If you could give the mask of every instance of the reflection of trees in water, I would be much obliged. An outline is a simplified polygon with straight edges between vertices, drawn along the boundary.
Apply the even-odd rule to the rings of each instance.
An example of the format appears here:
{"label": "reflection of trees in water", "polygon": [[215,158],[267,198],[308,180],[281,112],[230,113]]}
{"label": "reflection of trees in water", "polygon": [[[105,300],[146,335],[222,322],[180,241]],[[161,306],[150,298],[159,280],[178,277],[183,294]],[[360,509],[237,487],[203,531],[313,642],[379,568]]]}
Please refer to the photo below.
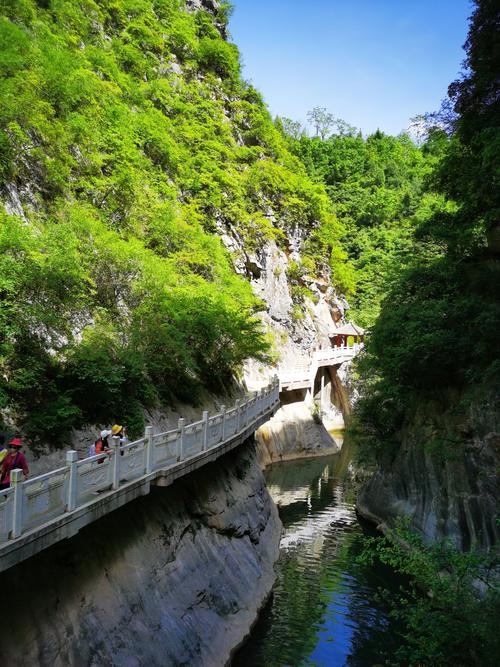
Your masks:
{"label": "reflection of trees in water", "polygon": [[[362,530],[356,522],[352,500],[352,489],[348,482],[339,478],[347,468],[346,459],[331,458],[276,465],[266,473],[267,480],[273,487],[285,528],[284,544],[278,566],[278,575],[272,600],[263,613],[249,641],[235,659],[233,667],[277,667],[322,664],[345,664],[357,667],[372,665],[383,660],[383,654],[391,629],[381,608],[375,600],[375,592],[386,574],[356,563],[355,556],[361,549]],[[330,645],[336,656],[342,655],[344,662],[316,663],[309,657],[319,649],[322,655],[328,654]]]}
{"label": "reflection of trees in water", "polygon": [[356,559],[363,547],[363,531],[359,528],[351,542],[343,563],[346,574],[358,583],[348,599],[348,608],[346,612],[347,622],[352,624],[351,647],[345,663],[351,667],[364,667],[371,666],[377,663],[385,664],[387,658],[392,655],[399,644],[400,638],[397,631],[397,625],[387,616],[388,608],[381,600],[377,592],[380,587],[387,589],[396,590],[399,584],[399,580],[389,568],[376,566],[370,567],[357,563]]}

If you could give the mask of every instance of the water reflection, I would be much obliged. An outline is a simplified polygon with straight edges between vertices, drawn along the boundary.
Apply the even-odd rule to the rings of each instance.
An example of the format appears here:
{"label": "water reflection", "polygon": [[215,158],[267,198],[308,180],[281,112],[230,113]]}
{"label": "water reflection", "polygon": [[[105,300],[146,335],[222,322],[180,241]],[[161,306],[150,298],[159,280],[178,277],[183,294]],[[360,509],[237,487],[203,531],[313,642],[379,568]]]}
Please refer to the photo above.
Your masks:
{"label": "water reflection", "polygon": [[332,666],[348,665],[359,667],[383,663],[395,648],[396,634],[375,596],[377,586],[395,587],[389,572],[361,566],[355,562],[355,555],[360,551],[362,531],[354,512],[354,492],[347,473],[350,463],[349,453],[346,447],[338,456],[274,465],[266,473],[270,492],[279,509],[285,530],[282,538],[277,580],[272,598],[264,611],[249,640],[234,659],[232,667],[279,667],[305,665]]}

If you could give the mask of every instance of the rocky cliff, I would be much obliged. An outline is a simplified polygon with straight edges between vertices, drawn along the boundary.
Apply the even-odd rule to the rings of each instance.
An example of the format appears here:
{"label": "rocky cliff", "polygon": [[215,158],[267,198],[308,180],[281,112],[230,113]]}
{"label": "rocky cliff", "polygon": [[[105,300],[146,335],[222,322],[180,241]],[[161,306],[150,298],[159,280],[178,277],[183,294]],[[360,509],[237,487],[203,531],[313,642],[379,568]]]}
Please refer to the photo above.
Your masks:
{"label": "rocky cliff", "polygon": [[[330,346],[330,337],[345,316],[348,306],[346,301],[331,285],[328,271],[320,278],[304,274],[297,278],[290,278],[293,268],[303,263],[305,239],[304,231],[297,227],[286,230],[284,243],[281,248],[273,241],[265,243],[261,248],[251,252],[245,249],[245,244],[235,231],[219,224],[219,232],[224,244],[231,253],[236,271],[248,279],[256,296],[260,299],[265,308],[258,313],[265,329],[272,338],[276,357],[276,365],[264,365],[250,361],[244,367],[244,382],[249,389],[257,389],[266,384],[274,373],[308,365],[316,349]],[[339,447],[328,431],[344,427],[344,417],[350,412],[350,393],[346,379],[347,371],[345,367],[324,370],[324,385],[321,401],[321,411],[318,407],[321,392],[319,372],[312,401],[306,401],[306,390],[283,392],[280,397],[282,407],[268,423],[256,433],[263,465],[276,461],[336,453]],[[295,282],[302,288],[307,286],[308,294],[299,304],[294,296]],[[274,213],[271,208],[266,212],[271,223],[275,220]]]}
{"label": "rocky cliff", "polygon": [[500,459],[500,422],[498,410],[498,395],[491,392],[473,403],[465,411],[461,407],[461,397],[455,394],[443,397],[442,403],[435,402],[418,405],[399,435],[401,445],[395,454],[383,458],[379,468],[361,489],[357,501],[358,511],[365,517],[385,527],[394,525],[399,516],[409,518],[412,528],[418,532],[429,542],[445,538],[450,540],[462,551],[474,546],[487,550],[499,540],[497,517],[500,497],[498,478]]}
{"label": "rocky cliff", "polygon": [[234,452],[167,489],[153,489],[150,495],[133,502],[92,525],[66,543],[61,543],[0,575],[0,582],[10,621],[5,618],[0,631],[0,663],[9,666],[33,665],[63,667],[90,665],[126,667],[149,665],[207,667],[225,665],[234,649],[246,636],[274,582],[273,565],[277,557],[281,526],[276,509],[267,491],[252,442],[246,442]]}
{"label": "rocky cliff", "polygon": [[[290,366],[308,359],[315,346],[329,343],[330,330],[342,319],[347,304],[341,295],[349,286],[349,264],[341,242],[345,232],[322,185],[310,179],[303,164],[289,150],[286,138],[272,119],[258,91],[242,78],[237,47],[227,39],[228,5],[209,0],[159,4],[146,0],[131,8],[120,0],[111,6],[94,3],[87,13],[77,0],[62,3],[17,0],[1,9],[0,40],[8,46],[0,72],[4,93],[0,98],[0,130],[4,139],[0,185],[0,273],[6,274],[0,382],[0,433],[18,433],[34,446],[33,455],[68,444],[93,439],[100,428],[114,421],[127,424],[132,435],[141,435],[146,415],[191,402],[201,411],[205,393],[222,395],[247,358],[254,359],[245,374],[249,388],[259,387],[277,368],[264,368],[267,347],[254,317],[257,313],[274,345],[271,353],[279,366]],[[36,471],[51,467],[45,460]]]}

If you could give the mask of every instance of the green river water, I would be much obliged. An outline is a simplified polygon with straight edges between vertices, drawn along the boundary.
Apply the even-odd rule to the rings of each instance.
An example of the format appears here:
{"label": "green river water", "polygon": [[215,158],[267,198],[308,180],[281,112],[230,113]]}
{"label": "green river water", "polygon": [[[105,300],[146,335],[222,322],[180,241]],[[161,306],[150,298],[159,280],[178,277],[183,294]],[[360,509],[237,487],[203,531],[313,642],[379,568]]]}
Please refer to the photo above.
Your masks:
{"label": "green river water", "polygon": [[356,557],[362,547],[363,534],[371,530],[358,522],[354,508],[355,492],[348,471],[350,460],[349,448],[345,445],[341,454],[324,458],[277,464],[266,470],[268,488],[279,509],[284,528],[277,567],[277,579],[271,598],[262,613],[249,639],[234,658],[232,667],[275,667],[311,665],[326,667],[343,666],[370,667],[385,663],[398,645],[398,634],[377,594],[380,588],[395,590],[399,584],[391,570],[358,564]]}

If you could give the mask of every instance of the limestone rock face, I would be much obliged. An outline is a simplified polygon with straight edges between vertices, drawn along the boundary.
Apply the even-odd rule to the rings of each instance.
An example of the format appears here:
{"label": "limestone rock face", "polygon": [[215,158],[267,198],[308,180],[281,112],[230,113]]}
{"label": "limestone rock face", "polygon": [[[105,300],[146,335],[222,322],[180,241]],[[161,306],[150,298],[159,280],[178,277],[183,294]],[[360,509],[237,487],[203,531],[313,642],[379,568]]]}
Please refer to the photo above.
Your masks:
{"label": "limestone rock face", "polygon": [[[268,307],[260,315],[266,328],[272,333],[275,348],[279,355],[278,368],[287,369],[308,366],[312,356],[317,348],[330,346],[330,336],[335,329],[337,321],[342,318],[348,306],[344,299],[338,296],[326,280],[303,279],[315,297],[314,301],[306,297],[301,308],[301,319],[296,319],[293,315],[294,304],[287,272],[290,261],[300,262],[304,231],[298,228],[291,230],[288,240],[289,256],[272,241],[266,243],[257,254],[261,270],[258,275],[249,276],[254,291]],[[280,397],[282,406],[273,418],[257,432],[256,436],[260,446],[261,459],[264,464],[284,460],[336,453],[340,447],[325,428],[343,428],[344,417],[350,410],[348,394],[341,383],[347,371],[333,368],[325,372],[324,387],[321,393],[320,371],[317,376],[314,395],[317,400],[322,392],[321,413],[314,412],[311,401],[306,401],[306,391],[284,392]],[[246,369],[245,378],[250,389],[257,388],[266,382],[269,375],[276,371],[270,367],[259,369],[257,364],[249,363]]]}
{"label": "limestone rock face", "polygon": [[460,549],[465,550],[475,544],[484,551],[499,541],[500,535],[496,520],[500,497],[498,474],[500,467],[500,422],[497,408],[499,397],[491,397],[471,408],[465,416],[457,412],[457,396],[446,407],[431,404],[419,406],[411,422],[406,425],[401,434],[401,446],[392,460],[386,460],[362,488],[358,496],[357,507],[362,515],[376,522],[392,526],[400,516],[410,517],[411,528],[419,532],[427,542],[448,538]]}
{"label": "limestone rock face", "polygon": [[9,616],[16,621],[2,623],[0,633],[0,664],[11,667],[29,665],[64,667],[101,666],[134,667],[160,665],[164,667],[213,667],[226,664],[232,651],[246,636],[274,582],[273,566],[278,554],[281,525],[276,509],[268,493],[256,456],[254,443],[248,442],[225,457],[165,489],[155,488],[150,494],[103,518],[74,537],[3,573],[0,580]]}
{"label": "limestone rock face", "polygon": [[185,4],[187,11],[191,11],[193,12],[201,10],[205,10],[211,12],[217,11],[220,6],[218,0],[186,0]]}
{"label": "limestone rock face", "polygon": [[[258,313],[265,330],[271,334],[278,358],[275,367],[249,361],[244,367],[244,380],[249,390],[257,390],[269,382],[270,377],[281,369],[291,370],[300,367],[307,367],[316,349],[330,346],[330,337],[348,307],[347,301],[335,293],[329,282],[329,276],[315,277],[303,275],[301,280],[312,295],[295,304],[288,272],[291,261],[300,264],[306,231],[299,227],[287,228],[287,248],[280,247],[274,240],[268,240],[256,249],[248,250],[243,240],[233,228],[227,226],[221,218],[216,223],[219,236],[231,255],[235,270],[249,280],[256,295],[263,301],[264,309]],[[274,461],[328,454],[338,451],[338,446],[325,428],[342,428],[344,415],[350,410],[348,401],[336,399],[348,396],[342,385],[341,377],[332,370],[332,378],[327,377],[321,403],[321,414],[313,414],[312,401],[306,401],[305,392],[285,392],[280,396],[282,408],[257,434],[262,462],[266,464]],[[271,222],[277,222],[273,212],[270,208],[266,215]],[[314,392],[317,399],[319,387]]]}
{"label": "limestone rock face", "polygon": [[274,462],[328,455],[337,453],[340,448],[319,420],[315,420],[312,416],[309,407],[302,401],[298,401],[284,404],[272,419],[264,425],[257,431],[256,436],[260,446],[259,450],[262,464],[265,466]]}

